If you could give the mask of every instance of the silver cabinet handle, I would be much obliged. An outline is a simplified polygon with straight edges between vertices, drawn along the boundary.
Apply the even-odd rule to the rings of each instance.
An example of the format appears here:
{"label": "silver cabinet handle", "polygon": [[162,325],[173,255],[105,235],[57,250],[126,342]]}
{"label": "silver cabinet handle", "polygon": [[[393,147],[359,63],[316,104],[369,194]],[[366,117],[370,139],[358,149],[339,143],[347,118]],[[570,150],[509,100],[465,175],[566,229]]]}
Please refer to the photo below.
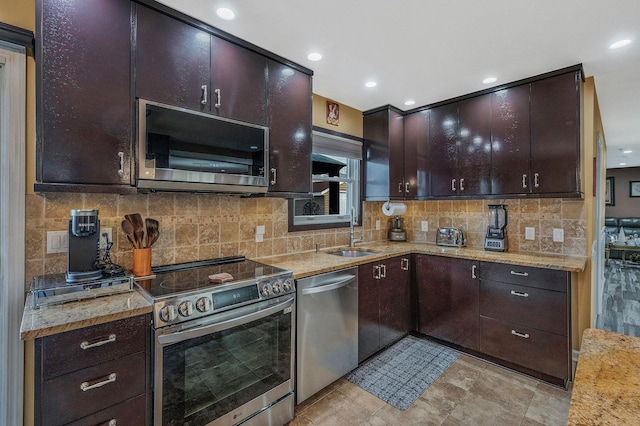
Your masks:
{"label": "silver cabinet handle", "polygon": [[476,279],[477,278],[476,271],[476,267],[477,267],[476,265],[472,265],[471,275],[473,279]]}
{"label": "silver cabinet handle", "polygon": [[88,349],[101,346],[106,344],[115,342],[116,340],[116,334],[110,334],[107,339],[99,341],[94,343],[90,343],[87,341],[83,341],[80,345],[81,349],[85,350]]}
{"label": "silver cabinet handle", "polygon": [[529,297],[529,294],[525,292],[518,292],[511,290],[510,294],[515,296],[522,297]]}
{"label": "silver cabinet handle", "polygon": [[277,172],[275,168],[271,168],[271,172],[272,178],[270,182],[271,185],[275,185],[277,181]]}
{"label": "silver cabinet handle", "polygon": [[409,193],[409,182],[406,182],[405,185],[405,193]]}
{"label": "silver cabinet handle", "polygon": [[464,191],[464,178],[461,178],[460,181],[460,191]]}
{"label": "silver cabinet handle", "polygon": [[116,373],[111,373],[105,380],[101,381],[99,381],[93,384],[89,384],[89,382],[83,382],[80,386],[80,387],[83,392],[86,391],[97,388],[116,381]]}
{"label": "silver cabinet handle", "polygon": [[207,85],[203,85],[201,86],[202,94],[202,98],[201,103],[202,105],[206,105],[208,102],[208,87]]}
{"label": "silver cabinet handle", "polygon": [[528,277],[529,274],[526,272],[518,272],[511,270],[510,273],[512,275],[527,277]]}
{"label": "silver cabinet handle", "polygon": [[107,424],[107,426],[116,426],[116,419],[111,419]]}
{"label": "silver cabinet handle", "polygon": [[456,191],[456,187],[455,185],[456,179],[452,179],[451,182],[451,189],[454,193]]}
{"label": "silver cabinet handle", "polygon": [[511,334],[515,336],[527,339],[530,337],[529,334],[525,333],[525,334],[520,333],[514,330],[511,330]]}
{"label": "silver cabinet handle", "polygon": [[384,264],[380,265],[381,273],[381,278],[385,278],[386,276],[386,266],[387,265]]}
{"label": "silver cabinet handle", "polygon": [[401,269],[404,270],[408,271],[409,269],[409,259],[407,258],[402,258],[401,261]]}
{"label": "silver cabinet handle", "polygon": [[525,174],[523,174],[522,177],[522,188],[527,188],[526,179],[527,179],[527,175]]}
{"label": "silver cabinet handle", "polygon": [[124,174],[124,152],[120,151],[119,153],[118,151],[119,162],[120,166],[117,173],[121,178]]}
{"label": "silver cabinet handle", "polygon": [[214,105],[217,109],[218,108],[221,106],[221,89],[215,89],[214,92],[216,96],[216,101]]}
{"label": "silver cabinet handle", "polygon": [[540,174],[536,173],[534,175],[534,187],[537,188],[539,187],[539,182],[538,177],[539,179],[539,175]]}
{"label": "silver cabinet handle", "polygon": [[398,192],[401,193],[402,193],[402,182],[399,182],[398,185]]}
{"label": "silver cabinet handle", "polygon": [[377,280],[378,280],[381,278],[381,274],[380,265],[377,265],[373,266],[373,278]]}

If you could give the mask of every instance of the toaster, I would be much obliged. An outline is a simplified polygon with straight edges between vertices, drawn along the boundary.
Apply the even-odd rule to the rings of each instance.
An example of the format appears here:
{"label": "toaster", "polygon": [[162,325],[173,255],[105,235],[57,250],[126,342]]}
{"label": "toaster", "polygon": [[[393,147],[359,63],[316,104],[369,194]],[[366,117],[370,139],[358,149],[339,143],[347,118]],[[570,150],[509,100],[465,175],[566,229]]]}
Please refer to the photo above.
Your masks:
{"label": "toaster", "polygon": [[443,246],[462,247],[466,247],[466,240],[465,235],[463,230],[453,227],[443,227],[438,229],[436,236],[436,245]]}

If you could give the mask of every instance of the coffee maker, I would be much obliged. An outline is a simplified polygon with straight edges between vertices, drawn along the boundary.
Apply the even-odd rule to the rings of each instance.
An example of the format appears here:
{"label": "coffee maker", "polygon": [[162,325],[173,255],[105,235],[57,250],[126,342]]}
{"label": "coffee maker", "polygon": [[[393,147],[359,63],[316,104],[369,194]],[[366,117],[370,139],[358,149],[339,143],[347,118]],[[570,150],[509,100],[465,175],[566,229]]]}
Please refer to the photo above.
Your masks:
{"label": "coffee maker", "polygon": [[507,238],[505,229],[507,225],[507,215],[506,206],[502,204],[498,204],[494,205],[488,205],[489,210],[488,215],[488,222],[487,233],[484,246],[485,250],[496,251],[500,251],[502,252],[507,251]]}
{"label": "coffee maker", "polygon": [[102,272],[99,263],[100,223],[98,216],[98,210],[84,210],[80,209],[70,211],[71,218],[68,222],[68,249],[67,264],[66,283],[73,283],[97,279],[102,277]]}
{"label": "coffee maker", "polygon": [[388,233],[388,237],[389,241],[406,241],[406,233],[403,227],[403,219],[399,216],[395,216],[392,220],[392,227]]}

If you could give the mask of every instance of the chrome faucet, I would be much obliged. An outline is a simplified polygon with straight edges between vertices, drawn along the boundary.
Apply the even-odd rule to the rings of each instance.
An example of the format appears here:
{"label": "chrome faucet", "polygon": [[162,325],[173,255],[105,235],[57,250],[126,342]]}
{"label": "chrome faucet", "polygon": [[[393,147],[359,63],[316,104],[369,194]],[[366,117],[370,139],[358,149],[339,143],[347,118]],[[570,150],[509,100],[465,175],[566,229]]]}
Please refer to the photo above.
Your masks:
{"label": "chrome faucet", "polygon": [[356,239],[355,237],[354,224],[356,220],[355,213],[355,209],[352,205],[351,209],[350,226],[350,240],[349,247],[353,248],[357,242],[361,242],[361,239]]}

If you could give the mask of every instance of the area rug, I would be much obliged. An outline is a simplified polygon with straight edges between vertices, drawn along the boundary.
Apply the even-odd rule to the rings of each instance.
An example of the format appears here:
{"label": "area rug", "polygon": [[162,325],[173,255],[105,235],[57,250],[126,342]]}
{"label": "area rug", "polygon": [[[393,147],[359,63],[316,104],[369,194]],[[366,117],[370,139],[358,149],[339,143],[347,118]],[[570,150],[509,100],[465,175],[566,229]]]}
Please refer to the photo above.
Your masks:
{"label": "area rug", "polygon": [[458,357],[458,351],[424,340],[411,336],[407,336],[384,351],[367,361],[347,376],[348,380],[391,405],[401,410],[406,410]]}

